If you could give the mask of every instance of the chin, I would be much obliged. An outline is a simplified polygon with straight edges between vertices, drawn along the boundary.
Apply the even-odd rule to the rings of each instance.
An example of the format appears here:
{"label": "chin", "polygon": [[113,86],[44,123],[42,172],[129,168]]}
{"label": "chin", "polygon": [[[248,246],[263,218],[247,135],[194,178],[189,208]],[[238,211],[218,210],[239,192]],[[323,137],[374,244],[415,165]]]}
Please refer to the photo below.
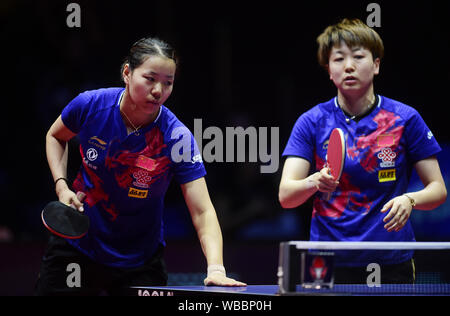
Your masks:
{"label": "chin", "polygon": [[350,92],[357,92],[363,90],[364,90],[361,85],[357,84],[353,85],[342,85],[340,88],[341,91]]}
{"label": "chin", "polygon": [[142,107],[142,111],[146,114],[151,115],[158,111],[161,105],[149,104],[144,104],[146,105]]}

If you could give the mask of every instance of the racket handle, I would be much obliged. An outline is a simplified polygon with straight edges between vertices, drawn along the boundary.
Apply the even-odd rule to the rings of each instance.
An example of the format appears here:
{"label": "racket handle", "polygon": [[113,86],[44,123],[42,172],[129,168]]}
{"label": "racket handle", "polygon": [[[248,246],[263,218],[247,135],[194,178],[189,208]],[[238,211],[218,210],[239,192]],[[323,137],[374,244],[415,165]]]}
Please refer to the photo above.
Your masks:
{"label": "racket handle", "polygon": [[79,190],[76,194],[77,197],[80,202],[83,202],[84,198],[85,200],[86,194],[84,192],[80,191]]}
{"label": "racket handle", "polygon": [[[86,194],[84,192],[80,191],[79,190],[76,194],[77,199],[78,199],[82,204],[84,200],[86,196]],[[74,209],[76,209],[77,211],[77,209],[73,203],[70,206]],[[83,207],[82,207],[78,210],[80,211],[84,211]]]}
{"label": "racket handle", "polygon": [[[331,197],[332,193],[333,192],[329,192],[324,194],[324,199],[327,201],[329,201]],[[331,170],[329,164],[328,166],[328,162],[327,162],[324,167],[328,169],[328,174],[331,175]]]}

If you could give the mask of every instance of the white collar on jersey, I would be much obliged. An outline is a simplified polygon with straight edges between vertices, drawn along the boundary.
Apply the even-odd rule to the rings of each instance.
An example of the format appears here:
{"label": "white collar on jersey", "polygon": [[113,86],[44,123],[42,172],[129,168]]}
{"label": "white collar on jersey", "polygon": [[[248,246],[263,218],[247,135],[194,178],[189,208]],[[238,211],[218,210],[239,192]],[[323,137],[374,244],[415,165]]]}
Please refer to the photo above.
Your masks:
{"label": "white collar on jersey", "polygon": [[[347,117],[342,109],[339,105],[338,101],[338,97],[336,96],[334,99],[335,107],[340,109],[340,110],[344,116],[346,122],[349,123],[349,122],[357,117],[357,115],[355,115],[349,118],[350,117]],[[378,95],[376,95],[378,98],[378,104],[376,106],[378,109],[381,106],[382,96]]]}
{"label": "white collar on jersey", "polygon": [[[380,107],[381,105],[382,97],[381,95],[377,95],[379,100],[378,99],[378,103],[376,107]],[[338,102],[338,98],[337,95],[334,99],[335,106],[336,108],[340,108]]]}

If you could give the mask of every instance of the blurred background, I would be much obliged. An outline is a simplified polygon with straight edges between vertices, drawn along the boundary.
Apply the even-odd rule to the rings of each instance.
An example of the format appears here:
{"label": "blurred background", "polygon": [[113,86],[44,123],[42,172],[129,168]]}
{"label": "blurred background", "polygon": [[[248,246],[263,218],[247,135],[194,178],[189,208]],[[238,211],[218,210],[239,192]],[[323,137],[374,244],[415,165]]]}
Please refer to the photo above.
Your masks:
{"label": "blurred background", "polygon": [[[381,73],[375,80],[375,92],[413,106],[418,110],[444,150],[438,157],[447,184],[450,177],[450,132],[448,128],[448,88],[450,81],[450,41],[448,19],[450,13],[448,1],[271,1],[177,1],[173,0],[123,1],[76,1],[81,10],[81,27],[70,28],[66,22],[68,1],[39,1],[1,0],[0,11],[3,83],[1,125],[3,140],[0,173],[1,199],[3,206],[0,210],[0,295],[28,295],[32,293],[48,235],[40,221],[40,212],[45,205],[56,197],[45,154],[45,133],[67,103],[82,91],[106,87],[122,86],[120,68],[129,48],[136,40],[145,36],[156,36],[175,45],[181,60],[172,96],[165,104],[193,131],[195,118],[202,119],[203,127],[216,126],[224,131],[226,127],[278,127],[281,154],[298,116],[318,103],[331,99],[337,93],[326,73],[317,63],[315,38],[328,26],[346,17],[367,21],[369,3],[378,3],[381,9],[381,26],[376,28],[384,41],[386,55],[381,65]],[[279,245],[280,240],[308,240],[312,201],[296,209],[283,211],[278,202],[278,186],[284,161],[280,158],[279,170],[271,174],[260,174],[260,163],[206,163],[208,187],[223,230],[225,264],[230,274],[250,284],[275,284]],[[166,198],[165,217],[167,246],[166,257],[171,283],[199,283],[204,276],[206,265],[178,185],[173,181]],[[432,212],[414,211],[412,219],[418,241],[450,241],[450,206],[448,202]],[[69,178],[73,180],[80,164],[76,139],[70,143]],[[411,180],[411,189],[420,189],[420,182],[415,174]]]}

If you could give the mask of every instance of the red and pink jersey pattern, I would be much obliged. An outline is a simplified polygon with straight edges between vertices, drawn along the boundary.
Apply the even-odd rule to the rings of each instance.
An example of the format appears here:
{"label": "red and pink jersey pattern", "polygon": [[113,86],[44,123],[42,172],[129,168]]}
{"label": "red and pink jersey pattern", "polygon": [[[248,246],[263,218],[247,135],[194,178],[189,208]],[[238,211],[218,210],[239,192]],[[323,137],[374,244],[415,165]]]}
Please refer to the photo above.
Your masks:
{"label": "red and pink jersey pattern", "polygon": [[[344,167],[338,188],[327,201],[319,191],[314,197],[310,236],[310,240],[343,241],[414,241],[415,237],[410,222],[399,232],[387,232],[384,228],[383,218],[387,215],[379,212],[389,200],[406,192],[414,163],[437,154],[441,149],[431,132],[417,111],[411,107],[399,102],[379,95],[378,102],[369,114],[357,121],[347,120],[339,106],[336,98],[317,105],[300,116],[295,124],[283,154],[286,157],[300,157],[311,162],[311,173],[321,170],[325,166],[328,140],[332,130],[337,127],[343,130],[346,141],[346,155]],[[356,262],[375,260],[383,264],[393,264],[407,260],[412,254],[405,252],[379,252],[376,259],[369,254],[358,253],[357,258],[353,255],[353,261],[345,265],[361,265]]]}
{"label": "red and pink jersey pattern", "polygon": [[[64,109],[61,117],[65,125],[78,136],[82,164],[73,185],[73,191],[81,191],[86,194],[85,205],[85,213],[90,217],[91,225],[88,234],[81,239],[68,242],[97,262],[116,267],[134,267],[142,264],[153,255],[159,246],[165,244],[163,226],[164,196],[173,177],[180,185],[205,176],[206,172],[201,160],[195,159],[199,152],[192,134],[167,107],[161,106],[157,119],[153,123],[129,135],[120,114],[119,101],[124,88],[110,88],[83,92],[79,95]],[[179,142],[183,143],[182,150],[190,150],[188,161],[174,161],[171,154],[173,146]],[[178,137],[173,136],[175,129],[184,131]]]}

